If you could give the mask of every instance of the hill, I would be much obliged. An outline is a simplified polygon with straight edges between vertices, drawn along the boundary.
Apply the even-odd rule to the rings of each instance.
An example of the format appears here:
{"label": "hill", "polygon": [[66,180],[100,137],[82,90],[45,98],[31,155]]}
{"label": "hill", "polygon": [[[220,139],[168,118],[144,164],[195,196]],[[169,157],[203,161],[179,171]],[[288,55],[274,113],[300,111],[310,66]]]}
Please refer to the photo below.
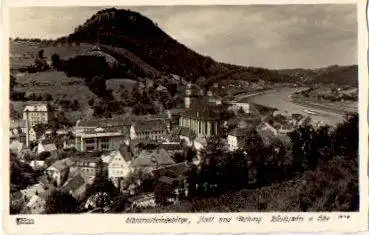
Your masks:
{"label": "hill", "polygon": [[358,87],[358,65],[344,66],[335,65],[326,67],[314,69],[305,69],[301,68],[293,69],[278,70],[279,74],[285,75],[291,77],[294,81],[299,81],[305,84],[311,84],[318,83],[325,84],[348,85]]}
{"label": "hill", "polygon": [[[209,76],[220,72],[228,68],[208,57],[205,57],[191,50],[171,37],[159,28],[156,24],[146,17],[138,13],[129,10],[110,8],[98,12],[89,19],[82,25],[78,26],[73,33],[64,38],[61,38],[57,41],[73,41],[103,44],[125,49],[152,67],[161,72],[179,75],[186,78],[191,79],[201,76]],[[131,58],[131,54],[121,53],[120,57]]]}

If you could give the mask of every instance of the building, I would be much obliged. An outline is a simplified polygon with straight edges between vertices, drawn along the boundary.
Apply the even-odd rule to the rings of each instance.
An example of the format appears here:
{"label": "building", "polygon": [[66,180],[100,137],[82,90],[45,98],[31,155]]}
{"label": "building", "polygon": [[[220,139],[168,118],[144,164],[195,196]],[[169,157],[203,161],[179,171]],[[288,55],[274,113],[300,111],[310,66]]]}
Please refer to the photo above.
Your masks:
{"label": "building", "polygon": [[62,187],[61,189],[65,192],[67,192],[71,195],[76,199],[78,200],[79,199],[83,196],[86,191],[87,187],[87,184],[83,176],[79,173],[69,178]]}
{"label": "building", "polygon": [[220,117],[218,112],[217,114],[215,107],[210,106],[208,103],[202,100],[198,100],[197,102],[193,104],[182,112],[180,117],[179,126],[188,128],[194,132],[196,136],[203,135],[207,137],[218,134],[220,123]]}
{"label": "building", "polygon": [[256,131],[255,127],[250,125],[245,125],[247,126],[241,126],[236,128],[231,131],[230,132],[227,137],[228,147],[230,151],[235,151],[239,149],[241,147],[242,143],[242,139],[244,139],[251,136],[251,135],[256,133]]}
{"label": "building", "polygon": [[193,145],[197,152],[199,152],[207,146],[207,139],[204,137],[206,136],[200,135],[194,140],[194,145]]}
{"label": "building", "polygon": [[124,132],[130,129],[132,122],[131,118],[127,117],[121,118],[117,117],[119,118],[110,119],[106,118],[97,119],[85,120],[79,120],[76,122],[76,126],[74,128],[74,134],[83,133],[89,130],[94,130],[99,127],[102,128],[114,128],[120,129]]}
{"label": "building", "polygon": [[52,182],[54,182],[57,187],[61,186],[63,184],[67,177],[69,172],[70,167],[73,165],[73,161],[71,159],[67,158],[65,159],[59,160],[55,162],[49,167],[45,170],[45,173]]}
{"label": "building", "polygon": [[47,104],[39,103],[40,104],[28,105],[26,106],[23,111],[23,120],[28,120],[29,126],[29,127],[33,127],[37,124],[48,124],[52,117],[50,109]]}
{"label": "building", "polygon": [[133,157],[131,152],[129,146],[122,144],[117,151],[114,151],[110,160],[108,163],[108,176],[113,182],[117,188],[120,184],[120,180],[126,178],[133,171],[131,167],[131,162]]}
{"label": "building", "polygon": [[28,133],[29,137],[29,141],[31,142],[35,142],[42,138],[45,133],[45,128],[41,125],[37,125],[39,124],[35,125],[30,128]]}
{"label": "building", "polygon": [[130,129],[130,138],[133,139],[143,139],[160,140],[164,140],[165,138],[168,134],[170,130],[170,124],[168,121],[164,120],[147,120],[143,121],[137,122],[133,124],[132,125]]}
{"label": "building", "polygon": [[110,150],[118,149],[121,143],[123,143],[128,134],[123,132],[122,130],[116,127],[107,127],[105,128],[99,127],[92,129],[87,129],[81,132],[75,132],[75,148],[79,151],[85,152],[89,152],[106,150]]}
{"label": "building", "polygon": [[190,83],[188,83],[186,88],[185,95],[186,95],[185,98],[184,103],[185,101],[185,107],[186,109],[191,107],[192,105],[192,104],[196,103],[198,99],[202,96],[203,96],[203,91],[202,93],[201,87],[200,89],[197,85]]}
{"label": "building", "polygon": [[39,142],[37,146],[37,154],[40,154],[46,152],[50,153],[50,157],[54,158],[57,157],[58,153],[58,151],[56,145],[54,143],[46,142]]}
{"label": "building", "polygon": [[101,158],[96,156],[82,156],[72,159],[74,160],[74,164],[71,168],[70,172],[80,172],[81,175],[88,184],[92,184],[96,177],[102,173],[103,165]]}
{"label": "building", "polygon": [[150,150],[142,150],[138,157],[133,160],[132,162],[132,166],[135,170],[138,169],[142,169],[146,171],[147,172],[153,172],[151,171],[160,167],[175,164],[175,163],[168,152],[162,148],[156,148],[158,149]]}

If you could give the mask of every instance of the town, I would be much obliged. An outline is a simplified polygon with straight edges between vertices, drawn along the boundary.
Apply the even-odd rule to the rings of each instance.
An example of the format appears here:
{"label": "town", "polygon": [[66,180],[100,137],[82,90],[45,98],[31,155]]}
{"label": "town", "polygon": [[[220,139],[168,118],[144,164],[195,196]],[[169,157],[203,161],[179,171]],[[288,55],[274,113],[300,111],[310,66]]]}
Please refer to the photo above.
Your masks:
{"label": "town", "polygon": [[[49,129],[48,124],[53,117],[53,113],[47,103],[37,103],[25,106],[22,120],[12,120],[10,126],[10,145],[11,157],[17,158],[20,163],[29,165],[38,176],[35,183],[26,188],[12,193],[11,198],[13,204],[23,213],[44,213],[47,199],[56,190],[68,194],[80,203],[79,210],[86,212],[96,211],[101,212],[109,212],[116,203],[112,195],[124,197],[126,202],[121,210],[126,212],[140,208],[154,207],[158,204],[175,203],[189,196],[187,173],[197,169],[203,159],[202,154],[212,136],[220,136],[229,153],[237,151],[247,138],[254,134],[260,136],[264,145],[268,146],[277,138],[286,150],[292,146],[288,134],[300,126],[311,122],[311,117],[297,114],[286,115],[273,110],[261,113],[250,104],[223,100],[215,97],[209,92],[204,95],[200,87],[188,82],[186,89],[185,108],[169,110],[162,114],[138,116],[137,120],[131,120],[118,118],[86,120],[78,120],[72,129]],[[248,175],[244,180],[249,182]],[[225,117],[226,112],[231,118]]]}

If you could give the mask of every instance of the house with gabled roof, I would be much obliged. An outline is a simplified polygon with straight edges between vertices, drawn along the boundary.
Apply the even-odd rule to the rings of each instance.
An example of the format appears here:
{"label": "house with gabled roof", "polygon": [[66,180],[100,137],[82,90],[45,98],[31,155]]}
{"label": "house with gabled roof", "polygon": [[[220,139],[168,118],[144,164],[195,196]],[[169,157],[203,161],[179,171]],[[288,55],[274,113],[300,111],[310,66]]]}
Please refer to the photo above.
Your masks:
{"label": "house with gabled roof", "polygon": [[50,152],[51,155],[55,155],[57,151],[57,148],[55,144],[54,143],[46,142],[39,142],[37,148],[37,153],[40,154],[44,152]]}
{"label": "house with gabled roof", "polygon": [[64,158],[66,159],[59,160],[55,162],[45,170],[46,175],[53,181],[55,182],[56,186],[58,186],[58,187],[62,185],[66,179],[68,175],[70,167],[73,166],[74,162],[70,159],[68,158]]}
{"label": "house with gabled roof", "polygon": [[46,131],[46,128],[42,125],[37,124],[30,128],[28,133],[29,135],[29,141],[31,142],[35,142],[43,138]]}
{"label": "house with gabled roof", "polygon": [[170,155],[165,149],[161,148],[156,148],[158,149],[150,150],[143,150],[139,155],[139,156],[132,161],[132,167],[136,170],[141,169],[147,171],[145,172],[149,172],[162,166],[166,166],[170,165],[175,164],[174,160],[170,157]]}
{"label": "house with gabled roof", "polygon": [[86,191],[88,185],[84,178],[80,173],[76,173],[76,174],[68,179],[64,184],[61,189],[63,191],[67,192],[72,195],[75,199],[78,199],[82,197]]}
{"label": "house with gabled roof", "polygon": [[118,150],[114,151],[110,160],[108,163],[108,176],[112,181],[115,185],[117,188],[120,184],[120,180],[125,178],[129,176],[132,172],[133,170],[131,166],[132,158],[133,160],[133,155],[130,150],[129,146],[125,144],[121,144],[121,145]]}

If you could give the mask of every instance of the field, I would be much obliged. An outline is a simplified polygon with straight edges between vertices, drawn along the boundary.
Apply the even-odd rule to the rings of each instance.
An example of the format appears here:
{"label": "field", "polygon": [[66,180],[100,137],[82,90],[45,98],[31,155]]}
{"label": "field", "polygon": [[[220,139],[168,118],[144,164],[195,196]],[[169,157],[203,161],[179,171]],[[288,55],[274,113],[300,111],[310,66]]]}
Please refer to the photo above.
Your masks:
{"label": "field", "polygon": [[93,48],[93,45],[83,43],[78,46],[76,45],[61,45],[59,46],[47,45],[43,43],[35,42],[26,42],[20,41],[16,42],[12,41],[10,44],[10,65],[11,69],[17,69],[31,65],[34,61],[35,57],[39,50],[44,50],[44,56],[49,60],[51,60],[51,56],[55,53],[59,54],[60,58],[63,59],[74,57],[74,56],[84,54]]}
{"label": "field", "polygon": [[[27,96],[32,93],[41,94],[46,93],[51,94],[53,98],[52,102],[63,100],[77,100],[81,107],[80,111],[70,113],[72,120],[78,118],[82,117],[90,111],[89,108],[88,101],[92,98],[97,101],[98,97],[88,89],[88,87],[84,85],[83,79],[79,78],[72,77],[68,77],[62,72],[51,71],[49,72],[37,73],[31,74],[29,73],[19,74],[16,76],[17,84],[14,88],[15,91],[25,92]],[[21,112],[26,104],[25,102],[12,102],[14,107],[17,112]]]}

